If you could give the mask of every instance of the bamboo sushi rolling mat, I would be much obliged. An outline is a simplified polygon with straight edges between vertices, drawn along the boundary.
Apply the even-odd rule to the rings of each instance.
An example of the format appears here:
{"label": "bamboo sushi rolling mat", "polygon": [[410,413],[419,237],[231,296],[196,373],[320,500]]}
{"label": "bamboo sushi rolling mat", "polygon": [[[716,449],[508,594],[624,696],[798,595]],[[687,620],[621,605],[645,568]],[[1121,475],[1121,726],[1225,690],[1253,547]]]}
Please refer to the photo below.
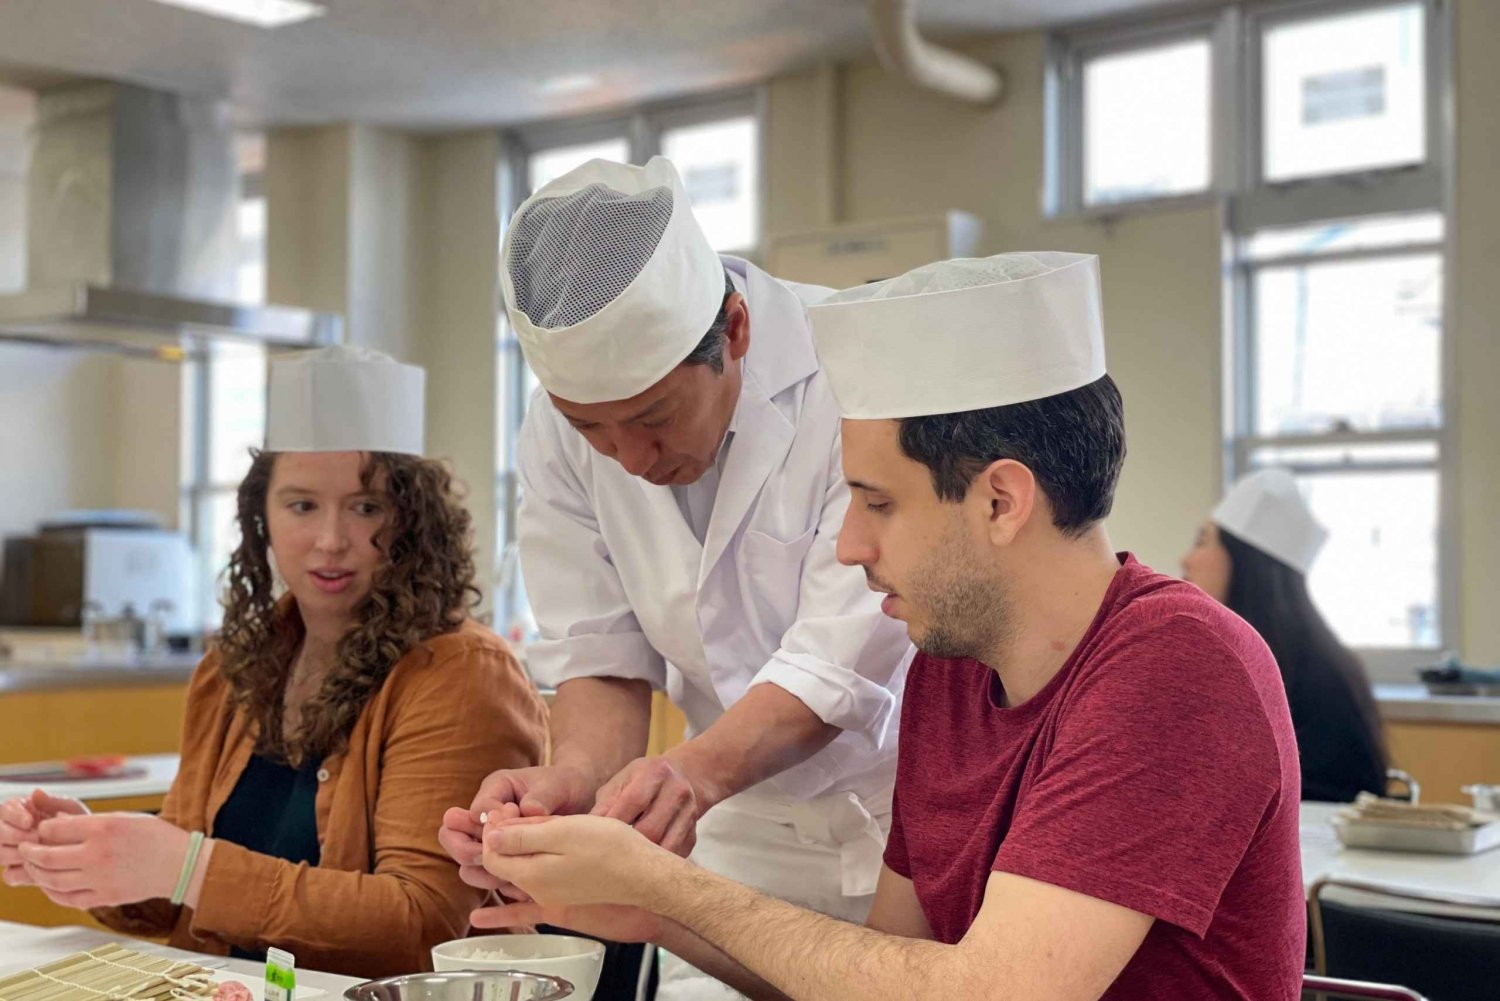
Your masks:
{"label": "bamboo sushi rolling mat", "polygon": [[191,962],[133,951],[118,944],[108,944],[63,958],[0,980],[0,1001],[181,1001],[212,998],[215,986],[212,972]]}

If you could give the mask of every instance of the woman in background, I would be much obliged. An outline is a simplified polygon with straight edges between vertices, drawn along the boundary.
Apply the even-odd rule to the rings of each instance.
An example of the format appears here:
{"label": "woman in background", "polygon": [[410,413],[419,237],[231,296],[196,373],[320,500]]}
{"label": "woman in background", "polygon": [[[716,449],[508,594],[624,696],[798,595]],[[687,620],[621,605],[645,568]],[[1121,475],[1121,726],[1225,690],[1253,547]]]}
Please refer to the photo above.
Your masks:
{"label": "woman in background", "polygon": [[1231,609],[1260,633],[1280,667],[1301,756],[1302,799],[1349,803],[1363,790],[1384,795],[1388,758],[1373,690],[1358,659],[1338,639],[1309,597],[1305,575],[1328,536],[1306,505],[1292,476],[1284,470],[1265,470],[1247,476],[1236,484],[1200,529],[1194,545],[1181,562],[1185,578]]}
{"label": "woman in background", "polygon": [[110,927],[200,952],[256,959],[272,946],[289,950],[304,967],[369,978],[428,970],[432,945],[462,936],[486,893],[466,885],[435,838],[447,806],[468,797],[490,770],[541,764],[545,731],[545,706],[504,643],[466,614],[476,598],[469,516],[458,501],[446,466],[422,457],[423,371],[372,353],[336,348],[279,358],[271,363],[267,451],[256,454],[238,493],[239,545],[230,562],[223,628],[190,682],[179,772],[159,814],[91,814],[79,803],[38,793],[0,805],[0,861],[7,884],[35,884],[60,905],[85,908]]}

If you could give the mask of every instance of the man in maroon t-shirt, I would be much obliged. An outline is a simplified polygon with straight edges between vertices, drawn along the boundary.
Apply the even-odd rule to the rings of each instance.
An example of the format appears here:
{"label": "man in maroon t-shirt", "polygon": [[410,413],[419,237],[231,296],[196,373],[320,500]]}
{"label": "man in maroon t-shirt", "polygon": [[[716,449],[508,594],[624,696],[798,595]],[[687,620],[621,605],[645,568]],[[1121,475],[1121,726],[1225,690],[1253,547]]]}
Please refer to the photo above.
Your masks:
{"label": "man in maroon t-shirt", "polygon": [[944,263],[840,294],[811,312],[820,356],[843,413],[843,466],[853,494],[837,544],[842,562],[859,566],[921,650],[907,678],[893,824],[874,905],[863,929],[808,912],[694,868],[619,824],[593,817],[517,822],[486,832],[486,866],[539,901],[475,914],[480,924],[543,920],[617,937],[650,938],[753,997],[823,1001],[897,998],[1293,1001],[1300,993],[1305,930],[1298,842],[1299,764],[1277,665],[1255,631],[1200,591],[1115,552],[1104,527],[1125,452],[1122,399],[1104,367],[1095,258],[1047,253]]}

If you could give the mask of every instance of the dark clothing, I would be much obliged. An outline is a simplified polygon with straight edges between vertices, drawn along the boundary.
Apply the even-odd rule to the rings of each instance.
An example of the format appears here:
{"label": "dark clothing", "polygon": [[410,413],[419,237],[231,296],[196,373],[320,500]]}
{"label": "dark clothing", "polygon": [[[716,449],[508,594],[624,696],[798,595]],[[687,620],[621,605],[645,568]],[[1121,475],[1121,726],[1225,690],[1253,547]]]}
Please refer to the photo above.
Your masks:
{"label": "dark clothing", "polygon": [[1350,803],[1362,790],[1383,795],[1386,787],[1384,759],[1378,735],[1367,726],[1348,681],[1334,670],[1315,671],[1303,669],[1293,672],[1287,687],[1287,697],[1300,753],[1303,800]]}
{"label": "dark clothing", "polygon": [[[242,846],[254,852],[298,864],[318,865],[320,857],[315,807],[321,761],[311,762],[300,768],[272,760],[257,753],[252,756],[234,789],[218,813],[214,828],[216,837]],[[266,958],[264,951],[231,947],[231,957],[261,961]]]}

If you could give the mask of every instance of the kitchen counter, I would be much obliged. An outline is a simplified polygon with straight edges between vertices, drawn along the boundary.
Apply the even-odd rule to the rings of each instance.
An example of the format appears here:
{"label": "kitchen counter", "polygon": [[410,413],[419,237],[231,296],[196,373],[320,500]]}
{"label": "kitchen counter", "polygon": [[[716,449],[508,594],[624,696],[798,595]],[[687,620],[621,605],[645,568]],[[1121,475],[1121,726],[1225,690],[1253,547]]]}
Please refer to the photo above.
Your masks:
{"label": "kitchen counter", "polygon": [[[177,753],[132,756],[126,760],[127,767],[140,770],[143,774],[118,777],[60,781],[16,781],[0,776],[0,801],[17,796],[25,796],[39,786],[52,795],[73,798],[90,803],[146,797],[162,797],[169,790],[179,769],[180,759]],[[32,765],[39,770],[59,762],[37,762]]]}
{"label": "kitchen counter", "polygon": [[0,659],[0,693],[77,689],[152,686],[187,683],[201,659],[202,654],[163,654],[146,657],[51,659]]}
{"label": "kitchen counter", "polygon": [[1430,694],[1423,685],[1376,684],[1374,690],[1382,717],[1386,722],[1427,722],[1485,724],[1500,724],[1500,698],[1477,696],[1438,696]]}

